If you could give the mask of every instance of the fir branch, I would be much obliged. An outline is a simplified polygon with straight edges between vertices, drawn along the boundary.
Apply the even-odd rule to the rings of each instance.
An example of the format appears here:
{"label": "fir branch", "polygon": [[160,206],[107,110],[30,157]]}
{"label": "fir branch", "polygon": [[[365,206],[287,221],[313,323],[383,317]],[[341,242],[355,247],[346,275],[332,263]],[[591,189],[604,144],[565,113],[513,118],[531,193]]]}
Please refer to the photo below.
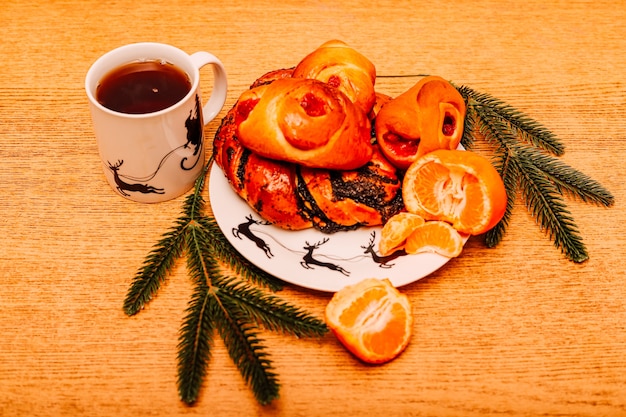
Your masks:
{"label": "fir branch", "polygon": [[554,243],[567,257],[575,262],[582,262],[588,259],[588,254],[570,213],[561,199],[557,189],[547,177],[532,161],[527,153],[523,152],[520,156],[521,167],[520,172],[520,181],[527,209],[531,212],[542,229],[547,232]]}
{"label": "fir branch", "polygon": [[477,133],[495,148],[495,165],[503,180],[507,193],[507,205],[505,215],[499,224],[485,234],[485,243],[490,247],[497,245],[502,239],[511,215],[519,190],[525,201],[526,208],[533,216],[542,230],[544,230],[566,257],[575,262],[582,262],[588,259],[588,254],[576,225],[569,212],[563,198],[565,194],[578,198],[584,202],[591,202],[608,207],[614,203],[613,195],[599,183],[588,176],[557,159],[555,155],[562,155],[564,148],[554,135],[540,124],[512,107],[488,94],[480,93],[466,86],[456,87],[467,103],[467,128],[464,132],[464,140],[470,145]]}
{"label": "fir branch", "polygon": [[328,331],[321,321],[303,310],[283,301],[277,297],[263,292],[256,288],[231,279],[220,285],[220,298],[226,303],[239,306],[251,318],[269,330],[278,331],[300,337],[322,336]]}
{"label": "fir branch", "polygon": [[255,284],[269,289],[274,292],[282,290],[284,282],[262,270],[252,263],[238,252],[230,243],[222,233],[213,216],[205,216],[198,220],[201,225],[213,239],[210,243],[211,251],[214,252],[215,257],[219,259],[237,274]]}
{"label": "fir branch", "polygon": [[195,184],[194,192],[185,199],[181,216],[176,220],[175,225],[170,231],[165,233],[146,258],[142,267],[138,272],[132,282],[124,302],[124,310],[127,315],[135,315],[154,297],[172,269],[177,259],[181,257],[184,251],[187,237],[188,226],[202,210],[204,206],[204,201],[200,192],[203,186],[209,164],[208,163]]}
{"label": "fir branch", "polygon": [[509,131],[505,123],[500,118],[490,118],[478,114],[477,108],[472,108],[470,111],[474,120],[473,124],[483,137],[496,148],[495,166],[503,180],[507,196],[507,202],[505,212],[502,220],[495,226],[485,234],[485,242],[488,247],[495,247],[503,238],[510,220],[518,193],[517,191],[519,184],[519,164],[515,157],[519,144],[516,136]]}
{"label": "fir branch", "polygon": [[276,374],[273,370],[272,363],[259,337],[255,326],[251,323],[246,313],[235,304],[223,303],[221,289],[216,293],[220,303],[215,315],[217,327],[231,358],[239,370],[243,378],[252,388],[258,402],[265,405],[278,398],[280,385]]}
{"label": "fir branch", "polygon": [[572,197],[577,198],[586,203],[594,203],[602,206],[609,207],[614,204],[614,196],[598,182],[580,171],[564,163],[558,159],[532,148],[524,149],[527,158],[539,169],[548,176],[555,186],[560,194],[567,194]]}
{"label": "fir branch", "polygon": [[178,349],[178,375],[177,382],[180,399],[188,404],[192,404],[197,400],[202,383],[205,377],[210,357],[211,348],[213,343],[214,328],[215,324],[213,320],[216,303],[207,286],[198,282],[193,293],[180,331]]}
{"label": "fir branch", "polygon": [[126,314],[130,316],[137,314],[156,294],[166,279],[168,274],[172,269],[177,259],[181,256],[184,249],[185,235],[187,224],[184,219],[180,219],[175,226],[169,232],[165,233],[146,258],[143,265],[134,278],[126,296],[123,307]]}
{"label": "fir branch", "polygon": [[552,132],[535,120],[529,117],[525,114],[500,100],[486,93],[480,93],[467,86],[460,86],[458,90],[467,103],[467,107],[475,108],[479,114],[481,113],[491,118],[497,118],[508,124],[508,129],[522,140],[530,143],[555,155],[559,156],[564,153],[564,147],[560,141]]}
{"label": "fir branch", "polygon": [[187,214],[187,217],[191,220],[196,220],[203,217],[203,211],[205,207],[205,201],[202,195],[202,193],[209,170],[212,163],[212,156],[194,184],[194,190],[185,201],[183,208],[183,212]]}
{"label": "fir branch", "polygon": [[[196,402],[206,374],[215,331],[221,335],[232,359],[260,403],[266,404],[278,397],[279,385],[266,349],[256,329],[263,324],[267,330],[279,330],[298,337],[307,336],[323,336],[328,330],[324,322],[272,295],[268,295],[250,284],[257,284],[271,290],[281,289],[281,281],[260,270],[244,258],[230,245],[221,232],[214,218],[205,214],[205,202],[202,193],[211,161],[196,182],[193,193],[186,197],[182,213],[171,230],[165,233],[149,254],[131,284],[124,305],[124,310],[129,315],[136,314],[157,292],[178,258],[186,256],[188,274],[193,284],[193,292],[179,333],[178,356],[178,388],[181,400],[188,404]],[[224,275],[223,266],[238,275],[234,278]]]}

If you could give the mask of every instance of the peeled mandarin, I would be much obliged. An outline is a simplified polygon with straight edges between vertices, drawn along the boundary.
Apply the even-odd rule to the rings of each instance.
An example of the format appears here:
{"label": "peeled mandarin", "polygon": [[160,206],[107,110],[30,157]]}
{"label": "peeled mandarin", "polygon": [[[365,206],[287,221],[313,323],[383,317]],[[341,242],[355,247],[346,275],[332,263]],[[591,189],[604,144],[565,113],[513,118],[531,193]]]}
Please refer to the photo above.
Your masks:
{"label": "peeled mandarin", "polygon": [[498,172],[488,159],[471,151],[453,150],[436,150],[420,157],[407,169],[403,181],[402,193],[406,209],[410,212],[421,216],[427,220],[437,220],[449,222],[459,232],[473,235],[482,234],[494,227],[503,217],[507,203],[507,197],[505,187]]}
{"label": "peeled mandarin", "polygon": [[407,346],[411,338],[413,321],[410,303],[407,296],[399,292],[388,279],[367,278],[353,285],[347,286],[335,293],[326,308],[325,315],[327,324],[338,339],[351,353],[364,362],[378,364],[387,362],[397,357]]}

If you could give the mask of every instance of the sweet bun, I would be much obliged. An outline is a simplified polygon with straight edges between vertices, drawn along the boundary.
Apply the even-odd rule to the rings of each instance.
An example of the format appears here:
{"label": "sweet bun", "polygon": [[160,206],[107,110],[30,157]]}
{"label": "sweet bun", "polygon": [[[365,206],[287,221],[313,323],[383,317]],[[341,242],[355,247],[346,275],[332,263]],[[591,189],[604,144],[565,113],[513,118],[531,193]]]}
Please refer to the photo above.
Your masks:
{"label": "sweet bun", "polygon": [[337,88],[349,97],[352,102],[362,109],[365,114],[369,113],[374,105],[376,98],[375,87],[376,73],[375,66],[363,55],[340,40],[332,40],[323,44],[300,61],[293,71],[292,78],[304,78],[317,79]]}
{"label": "sweet bun", "polygon": [[237,103],[223,119],[213,142],[213,154],[215,161],[222,170],[233,190],[266,220],[281,228],[289,230],[299,230],[312,227],[312,222],[302,215],[295,182],[296,173],[296,165],[280,161],[267,159],[253,153],[242,147],[236,133],[236,125]]}
{"label": "sweet bun", "polygon": [[236,123],[238,127],[237,134],[243,146],[253,152],[263,157],[283,161],[296,163],[309,167],[342,170],[358,168],[370,160],[373,151],[371,143],[371,124],[365,113],[351,102],[345,94],[323,82],[314,79],[286,78],[279,78],[271,83],[247,90],[239,97]]}
{"label": "sweet bun", "polygon": [[463,98],[455,87],[443,78],[436,76],[428,76],[423,78],[407,91],[385,103],[377,114],[375,124],[376,139],[386,157],[397,167],[401,169],[406,169],[420,156],[439,149],[456,149],[460,142],[463,134],[466,106]]}
{"label": "sweet bun", "polygon": [[266,221],[278,227],[288,230],[298,230],[314,228],[324,233],[352,230],[358,227],[380,225],[403,208],[400,179],[395,168],[382,155],[374,145],[372,157],[364,166],[354,170],[341,171],[307,168],[300,165],[261,157],[242,146],[237,135],[237,120],[241,103],[236,103],[223,119],[213,141],[213,157],[235,192],[257,213]]}

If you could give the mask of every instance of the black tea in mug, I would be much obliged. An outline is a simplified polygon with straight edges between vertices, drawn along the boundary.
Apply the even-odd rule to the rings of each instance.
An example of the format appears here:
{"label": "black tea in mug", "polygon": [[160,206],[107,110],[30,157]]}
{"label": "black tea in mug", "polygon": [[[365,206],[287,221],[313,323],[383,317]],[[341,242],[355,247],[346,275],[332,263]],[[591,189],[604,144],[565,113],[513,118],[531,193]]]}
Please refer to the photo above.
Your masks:
{"label": "black tea in mug", "polygon": [[99,103],[108,108],[115,111],[128,114],[142,114],[156,112],[172,106],[184,98],[191,89],[192,84],[185,72],[171,63],[153,60],[132,62],[118,67],[112,70],[101,78],[96,91],[96,97]]}

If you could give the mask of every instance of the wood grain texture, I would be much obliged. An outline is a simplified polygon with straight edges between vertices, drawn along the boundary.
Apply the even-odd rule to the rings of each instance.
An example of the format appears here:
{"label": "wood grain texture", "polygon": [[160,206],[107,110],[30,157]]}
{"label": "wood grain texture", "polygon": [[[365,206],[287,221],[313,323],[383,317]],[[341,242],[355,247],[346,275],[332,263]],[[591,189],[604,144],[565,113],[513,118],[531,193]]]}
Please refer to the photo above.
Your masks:
{"label": "wood grain texture", "polygon": [[[196,415],[318,416],[337,415],[460,416],[496,415],[597,416],[626,416],[626,276],[625,199],[626,105],[626,8],[621,2],[597,1],[323,1],[118,1],[7,1],[0,7],[0,214],[0,416],[173,416]],[[614,193],[617,204],[609,209],[568,201],[591,257],[579,265],[565,260],[518,202],[508,234],[497,248],[487,249],[478,237],[470,240],[461,256],[427,278],[402,288],[414,303],[414,340],[398,359],[384,366],[365,366],[349,355],[331,335],[321,340],[299,340],[278,334],[263,333],[282,383],[281,398],[269,406],[259,406],[230,361],[221,342],[216,343],[200,401],[192,408],[180,403],[176,389],[176,349],[179,327],[191,291],[182,262],[155,300],[135,318],[123,315],[122,304],[128,285],[150,248],[180,212],[182,198],[156,205],[133,204],[115,195],[104,181],[82,84],[86,71],[99,55],[122,44],[139,41],[169,42],[189,52],[208,49],[223,61],[229,73],[228,107],[253,80],[269,70],[292,66],[325,40],[340,38],[370,57],[380,76],[435,74],[501,98],[549,127],[567,146],[563,160],[596,179]],[[288,285],[281,295],[321,317],[330,296]],[[376,89],[395,96],[412,86],[416,78],[380,78]],[[213,137],[220,118],[206,126],[207,137]]]}

